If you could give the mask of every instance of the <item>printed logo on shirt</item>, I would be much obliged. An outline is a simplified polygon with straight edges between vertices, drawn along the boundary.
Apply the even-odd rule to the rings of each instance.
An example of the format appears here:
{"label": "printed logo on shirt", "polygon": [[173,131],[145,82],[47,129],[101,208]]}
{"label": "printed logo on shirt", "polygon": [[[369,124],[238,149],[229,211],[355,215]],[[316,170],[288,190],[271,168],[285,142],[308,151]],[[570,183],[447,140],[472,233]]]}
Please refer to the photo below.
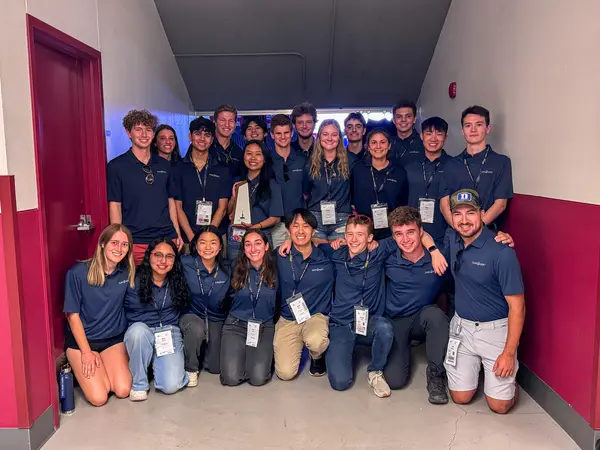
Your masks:
{"label": "printed logo on shirt", "polygon": [[209,173],[209,176],[217,178],[221,178],[220,175],[211,173]]}
{"label": "printed logo on shirt", "polygon": [[157,173],[162,174],[167,174],[168,172],[164,170],[157,170]]}
{"label": "printed logo on shirt", "polygon": [[485,174],[493,174],[494,172],[495,171],[488,170],[484,170],[480,173]]}
{"label": "printed logo on shirt", "polygon": [[226,282],[223,280],[219,281],[216,281],[215,284],[223,284]]}
{"label": "printed logo on shirt", "polygon": [[477,266],[484,267],[488,264],[477,261],[472,261],[472,264]]}
{"label": "printed logo on shirt", "polygon": [[313,272],[321,272],[325,270],[322,268],[316,268],[314,269],[310,270]]}
{"label": "printed logo on shirt", "polygon": [[123,284],[128,283],[128,280],[123,280],[118,283],[119,285]]}
{"label": "printed logo on shirt", "polygon": [[[412,154],[419,154],[420,152],[416,150],[412,150],[414,151],[410,151],[407,153]],[[412,144],[412,141],[411,142]]]}
{"label": "printed logo on shirt", "polygon": [[304,170],[302,169],[293,169],[292,172],[301,172]]}
{"label": "printed logo on shirt", "polygon": [[434,270],[427,270],[429,271],[425,271],[424,274],[433,274],[435,273]]}
{"label": "printed logo on shirt", "polygon": [[390,178],[388,178],[387,181],[395,183],[398,183],[398,181],[394,179]]}

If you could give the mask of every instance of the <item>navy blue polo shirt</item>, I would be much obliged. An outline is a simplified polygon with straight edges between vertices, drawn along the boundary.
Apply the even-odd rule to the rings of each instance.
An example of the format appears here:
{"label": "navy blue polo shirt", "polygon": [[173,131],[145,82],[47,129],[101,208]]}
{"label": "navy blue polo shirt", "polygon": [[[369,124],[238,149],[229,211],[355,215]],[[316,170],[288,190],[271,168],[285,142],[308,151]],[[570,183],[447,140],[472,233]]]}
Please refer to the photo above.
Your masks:
{"label": "navy blue polo shirt", "polygon": [[485,226],[480,235],[465,249],[461,236],[454,230],[449,228],[446,235],[445,246],[449,249],[450,257],[449,262],[455,282],[455,300],[456,312],[461,318],[478,322],[487,322],[507,318],[509,309],[505,296],[524,294],[524,287],[519,263],[515,251],[511,248],[494,240],[496,234]]}
{"label": "navy blue polo shirt", "polygon": [[145,180],[147,175],[143,169],[144,164],[138,160],[131,150],[115,158],[108,163],[107,172],[108,201],[121,203],[122,223],[132,232],[134,244],[147,244],[160,237],[172,239],[178,237],[169,214],[168,199],[174,197],[172,175],[172,166],[170,162],[157,155],[152,155],[147,165],[152,171],[154,175],[154,183],[148,185]]}
{"label": "navy blue polo shirt", "polygon": [[232,190],[232,183],[228,167],[220,163],[214,155],[210,155],[207,163],[199,174],[198,171],[188,155],[180,163],[176,164],[173,171],[174,185],[174,198],[182,203],[182,207],[185,214],[194,233],[195,233],[202,227],[196,224],[196,201],[202,201],[204,200],[212,202],[212,215],[214,216],[218,208],[220,199],[230,199]]}
{"label": "navy blue polo shirt", "polygon": [[[443,149],[441,156],[435,160],[431,161],[425,157],[420,161],[412,161],[404,166],[408,179],[409,192],[408,201],[408,205],[419,209],[419,198],[427,198],[435,200],[434,220],[433,224],[423,223],[423,227],[426,232],[430,234],[437,244],[442,245],[447,226],[447,223],[441,211],[439,204],[439,200],[446,195],[444,178],[446,175],[446,168],[448,164],[453,164],[454,160]],[[426,186],[430,179],[429,187]]]}
{"label": "navy blue polo shirt", "polygon": [[[361,304],[361,298],[364,306],[368,307],[370,316],[382,316],[385,305],[385,285],[384,262],[386,258],[396,245],[394,241],[389,238],[381,241],[379,246],[370,253],[365,277],[365,266],[368,252],[366,250],[360,254],[350,259],[347,245],[334,252],[329,245],[320,245],[324,252],[329,255],[334,265],[336,274],[335,283],[334,299],[331,308],[330,319],[337,324],[346,325],[354,323],[354,307]],[[364,279],[364,291],[362,287]]]}
{"label": "navy blue polo shirt", "polygon": [[308,150],[309,151],[304,151],[302,147],[300,145],[298,139],[297,139],[291,142],[291,148],[299,153],[305,155],[307,158],[311,155],[314,150],[315,143],[316,139],[313,139],[313,141],[311,145]]}
{"label": "navy blue polo shirt", "polygon": [[[269,287],[264,281],[260,287],[260,293],[258,290],[260,282],[260,271],[251,266],[250,269],[249,279],[243,289],[235,292],[230,313],[234,317],[240,320],[246,321],[251,320],[257,320],[263,323],[272,323],[276,306],[277,292],[277,285]],[[249,285],[252,287],[253,296],[251,301]]]}
{"label": "navy blue polo shirt", "polygon": [[406,171],[400,166],[395,166],[391,161],[387,168],[379,170],[372,167],[370,155],[362,161],[356,164],[352,173],[352,203],[355,207],[357,212],[372,217],[371,205],[377,203],[387,203],[389,212],[397,207],[402,205],[406,205],[408,196],[408,185]]}
{"label": "navy blue polo shirt", "polygon": [[129,288],[124,302],[125,314],[129,325],[139,321],[150,327],[160,327],[161,322],[163,326],[172,325],[178,326],[180,311],[173,303],[172,295],[173,291],[172,286],[165,283],[160,287],[153,283],[152,288],[153,299],[148,303],[142,303],[139,294],[139,277],[136,277],[136,281],[135,288]]}
{"label": "navy blue polo shirt", "polygon": [[420,136],[414,128],[412,134],[408,137],[404,139],[401,138],[396,135],[391,138],[390,160],[396,165],[403,166],[414,160],[421,162],[424,157],[424,147]]}
{"label": "navy blue polo shirt", "polygon": [[[482,210],[488,210],[497,199],[513,199],[513,189],[511,161],[509,157],[497,153],[488,145],[489,151],[482,169],[482,164],[486,153],[486,149],[473,156],[469,155],[465,150],[459,155],[455,157],[453,164],[447,166],[445,176],[446,184],[445,195],[451,195],[458,190],[467,188],[474,189],[479,193]],[[466,161],[470,169],[473,179],[469,176],[464,160]],[[472,180],[476,180],[481,172],[481,177],[478,185]]]}
{"label": "navy blue polo shirt", "polygon": [[232,180],[240,177],[241,170],[243,163],[243,149],[236,144],[233,139],[231,140],[228,148],[225,150],[216,137],[215,137],[209,151],[213,154],[217,155],[218,160],[230,169],[230,175]]}
{"label": "navy blue polo shirt", "polygon": [[[283,199],[284,212],[286,214],[290,213],[296,209],[305,207],[305,202],[303,196],[303,189],[304,167],[307,160],[306,156],[290,148],[290,153],[286,161],[275,151],[272,152],[274,175],[277,182],[280,185]],[[284,181],[286,173],[288,181]]]}
{"label": "navy blue polo shirt", "polygon": [[[282,197],[281,188],[275,180],[271,179],[270,182],[270,191],[268,197],[262,200],[258,199],[257,188],[260,177],[256,176],[253,180],[248,180],[249,186],[251,209],[251,216],[252,224],[256,224],[265,220],[271,217],[282,217],[284,214],[284,209]],[[264,228],[267,230],[271,228]]]}
{"label": "navy blue polo shirt", "polygon": [[[305,261],[301,252],[299,252],[293,245],[289,256],[283,257],[277,254],[278,277],[282,303],[281,316],[288,320],[295,320],[286,300],[292,296],[294,291],[301,294],[312,316],[318,313],[328,315],[331,305],[334,280],[334,271],[332,262],[325,254],[321,248],[313,246],[311,254]],[[300,279],[304,271],[304,276]],[[296,284],[294,281],[295,274]]]}
{"label": "navy blue polo shirt", "polygon": [[443,282],[443,278],[435,274],[430,253],[425,250],[424,255],[421,259],[414,263],[403,257],[401,248],[397,248],[385,261],[385,271],[387,278],[386,301],[385,313],[391,318],[411,316],[419,312],[423,307],[434,304]]}
{"label": "navy blue polo shirt", "polygon": [[68,313],[78,313],[83,325],[87,340],[102,340],[111,338],[125,332],[127,328],[127,322],[124,310],[124,301],[129,285],[127,270],[119,266],[112,274],[106,275],[104,284],[100,286],[89,286],[87,279],[90,262],[81,262],[76,264],[68,271],[66,276],[64,305],[63,312]]}
{"label": "navy blue polo shirt", "polygon": [[[353,168],[357,162],[356,156],[352,154],[348,154],[349,176],[346,180],[342,178],[339,168],[339,162],[337,157],[330,165],[323,160],[321,167],[320,177],[315,179],[310,174],[310,159],[305,166],[304,185],[303,189],[304,194],[308,196],[308,210],[313,211],[320,212],[320,201],[336,201],[336,213],[351,213],[350,192],[350,180]],[[326,165],[330,168],[326,170]],[[327,182],[329,176],[330,183]],[[327,170],[329,175],[325,174]]]}
{"label": "navy blue polo shirt", "polygon": [[365,159],[369,154],[366,150],[364,146],[363,146],[359,152],[359,153],[356,154],[347,149],[349,148],[347,146],[346,148],[347,152],[349,155],[353,155],[358,161],[361,161]]}
{"label": "navy blue polo shirt", "polygon": [[[184,274],[189,290],[191,299],[190,306],[186,308],[185,313],[195,314],[203,319],[207,314],[210,321],[224,321],[228,312],[224,309],[226,304],[225,300],[229,293],[230,289],[230,278],[228,274],[219,267],[218,274],[216,266],[210,273],[204,265],[201,258],[197,256],[186,255],[181,257]],[[200,278],[202,281],[202,288],[200,284]]]}

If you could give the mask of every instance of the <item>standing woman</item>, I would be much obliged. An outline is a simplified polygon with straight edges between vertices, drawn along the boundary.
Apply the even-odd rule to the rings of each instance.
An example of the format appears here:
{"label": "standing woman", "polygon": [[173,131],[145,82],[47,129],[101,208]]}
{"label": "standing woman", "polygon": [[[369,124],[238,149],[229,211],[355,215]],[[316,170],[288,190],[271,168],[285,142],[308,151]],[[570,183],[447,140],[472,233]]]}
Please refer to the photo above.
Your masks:
{"label": "standing woman", "polygon": [[221,261],[222,241],[222,235],[217,227],[210,225],[201,228],[193,238],[190,244],[191,255],[182,256],[184,275],[191,294],[191,303],[181,318],[180,325],[183,334],[185,357],[185,369],[190,380],[188,387],[195,387],[198,383],[198,376],[201,369],[205,368],[209,373],[220,374],[221,334],[227,311],[227,302],[230,283],[230,278]]}
{"label": "standing woman", "polygon": [[124,340],[130,360],[129,366],[133,379],[132,389],[129,396],[131,401],[142,401],[147,399],[150,387],[148,379],[148,367],[152,364],[155,380],[155,388],[167,394],[173,394],[185,386],[189,381],[184,369],[183,339],[178,325],[181,310],[187,306],[189,296],[176,246],[171,240],[160,238],[153,241],[146,250],[136,278],[136,288],[129,291],[125,301],[125,312],[129,326],[125,334]]}
{"label": "standing woman", "polygon": [[233,223],[239,185],[243,181],[247,181],[249,185],[251,222],[230,226],[228,233],[228,241],[227,250],[228,260],[233,263],[240,251],[240,243],[247,230],[254,228],[262,230],[270,243],[270,230],[275,224],[279,223],[284,212],[281,190],[280,186],[273,178],[272,159],[263,142],[255,141],[249,141],[245,146],[243,159],[244,163],[241,170],[241,180],[234,184],[232,197],[228,205],[228,212]]}
{"label": "standing woman", "polygon": [[181,161],[182,159],[175,130],[170,125],[162,124],[157,127],[151,146],[151,153],[158,155],[174,164]]}
{"label": "standing woman", "polygon": [[277,275],[275,262],[266,235],[262,230],[250,229],[242,239],[243,252],[239,254],[233,270],[232,285],[235,292],[230,313],[223,326],[221,348],[221,384],[229,386],[236,386],[246,381],[255,386],[265,385],[271,379],[273,359],[274,315],[276,306],[277,286]]}
{"label": "standing woman", "polygon": [[65,339],[66,355],[78,382],[87,400],[94,406],[101,406],[106,403],[110,392],[114,392],[119,399],[127,397],[131,388],[131,375],[129,371],[127,354],[123,339],[127,324],[124,309],[124,301],[128,288],[133,288],[135,277],[135,266],[133,260],[133,240],[130,231],[122,224],[111,224],[101,232],[93,258],[76,264],[67,273],[66,279],[64,309],[68,324]]}
{"label": "standing woman", "polygon": [[343,237],[347,218],[351,211],[350,194],[350,183],[351,169],[357,160],[354,154],[349,154],[344,147],[341,130],[337,121],[333,119],[327,119],[321,123],[317,136],[317,142],[305,168],[304,185],[303,189],[304,195],[308,200],[308,209],[316,216],[318,226],[315,238],[331,241]]}

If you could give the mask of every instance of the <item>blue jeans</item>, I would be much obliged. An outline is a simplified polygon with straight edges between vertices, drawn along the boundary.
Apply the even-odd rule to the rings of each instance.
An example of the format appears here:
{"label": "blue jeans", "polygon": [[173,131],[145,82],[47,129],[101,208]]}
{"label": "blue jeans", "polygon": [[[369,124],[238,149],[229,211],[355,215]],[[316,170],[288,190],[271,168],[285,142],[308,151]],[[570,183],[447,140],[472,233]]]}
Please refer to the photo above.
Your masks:
{"label": "blue jeans", "polygon": [[367,369],[368,372],[375,371],[383,371],[394,339],[393,328],[389,321],[383,317],[369,317],[367,332],[367,336],[356,335],[354,331],[354,323],[347,325],[341,325],[330,321],[329,330],[329,347],[325,355],[328,378],[332,388],[339,391],[346,390],[352,386],[354,379],[353,357],[356,344],[371,345],[371,361]]}
{"label": "blue jeans", "polygon": [[183,339],[179,327],[175,326],[162,327],[165,329],[170,328],[172,332],[173,342],[175,353],[158,357],[155,351],[155,341],[154,332],[160,328],[149,327],[141,322],[134,322],[126,331],[124,341],[129,357],[129,367],[133,379],[132,390],[137,391],[149,390],[149,384],[147,372],[148,368],[152,363],[155,380],[155,388],[167,394],[173,394],[188,384],[189,379],[184,369],[184,362]]}
{"label": "blue jeans", "polygon": [[339,238],[343,238],[345,231],[345,227],[349,214],[347,213],[336,212],[336,221],[337,221],[335,225],[322,225],[322,216],[320,211],[311,211],[317,220],[317,230],[313,237],[317,238],[324,239],[331,241]]}

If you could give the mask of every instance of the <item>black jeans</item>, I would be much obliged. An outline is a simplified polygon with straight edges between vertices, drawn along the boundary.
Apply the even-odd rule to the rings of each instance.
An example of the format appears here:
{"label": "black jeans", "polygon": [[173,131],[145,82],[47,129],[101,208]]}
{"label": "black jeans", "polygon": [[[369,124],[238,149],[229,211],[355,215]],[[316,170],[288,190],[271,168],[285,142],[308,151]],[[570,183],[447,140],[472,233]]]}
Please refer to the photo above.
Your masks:
{"label": "black jeans", "polygon": [[394,332],[394,341],[387,360],[387,364],[384,370],[384,376],[391,389],[400,389],[408,383],[410,377],[411,361],[411,340],[426,340],[426,354],[428,362],[428,368],[434,376],[445,376],[445,370],[443,365],[449,336],[449,322],[445,313],[436,305],[431,305],[425,307],[417,313],[411,316],[388,318],[392,325]]}
{"label": "black jeans", "polygon": [[271,379],[273,364],[273,343],[275,328],[273,323],[261,323],[258,347],[251,347],[246,345],[247,329],[247,322],[237,319],[230,315],[226,320],[223,326],[221,348],[221,372],[220,379],[222,384],[228,386],[235,386],[247,381],[252,385],[257,386],[264,385]]}
{"label": "black jeans", "polygon": [[208,343],[206,340],[206,330],[205,319],[193,314],[183,314],[180,320],[180,328],[183,336],[185,359],[185,370],[189,372],[199,372],[202,368],[206,369],[209,373],[216,374],[220,374],[220,362],[221,340],[223,321],[208,321]]}

